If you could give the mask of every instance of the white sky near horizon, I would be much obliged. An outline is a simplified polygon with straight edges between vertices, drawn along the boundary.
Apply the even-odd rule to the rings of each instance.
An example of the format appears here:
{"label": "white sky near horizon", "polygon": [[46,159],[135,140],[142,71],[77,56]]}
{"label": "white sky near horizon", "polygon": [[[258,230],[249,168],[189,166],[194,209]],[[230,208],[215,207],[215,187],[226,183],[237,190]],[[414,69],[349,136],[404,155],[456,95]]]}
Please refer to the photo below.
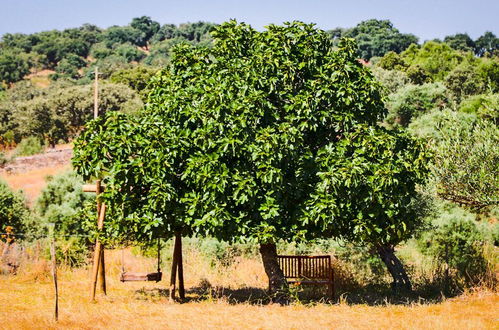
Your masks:
{"label": "white sky near horizon", "polygon": [[7,33],[31,33],[54,29],[61,29],[80,26],[86,22],[104,28],[114,25],[126,25],[135,17],[146,15],[162,24],[169,23],[178,24],[187,22],[206,21],[220,23],[232,18],[248,23],[259,30],[269,23],[281,24],[286,21],[299,20],[309,23],[316,23],[318,27],[326,30],[338,27],[348,28],[354,26],[361,21],[372,18],[389,19],[401,32],[414,34],[422,41],[467,32],[474,40],[488,30],[499,36],[499,0],[478,0],[474,1],[450,0],[383,0],[329,1],[311,0],[307,1],[287,0],[258,0],[248,1],[226,0],[194,0],[190,1],[156,0],[131,1],[125,0],[87,0],[83,1],[67,0],[0,0],[0,35]]}

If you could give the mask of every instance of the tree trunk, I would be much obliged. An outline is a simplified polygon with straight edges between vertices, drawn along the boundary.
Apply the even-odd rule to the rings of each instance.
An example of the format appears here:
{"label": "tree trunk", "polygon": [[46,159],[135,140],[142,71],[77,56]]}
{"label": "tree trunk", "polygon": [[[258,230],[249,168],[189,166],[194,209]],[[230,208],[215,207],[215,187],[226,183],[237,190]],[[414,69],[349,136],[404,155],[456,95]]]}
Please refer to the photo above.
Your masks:
{"label": "tree trunk", "polygon": [[272,296],[274,302],[281,304],[288,304],[290,299],[289,298],[289,288],[288,284],[280,267],[277,260],[277,254],[276,245],[272,243],[267,244],[260,244],[260,251],[265,271],[269,279],[269,292]]}
{"label": "tree trunk", "polygon": [[385,264],[393,279],[392,288],[395,292],[399,292],[402,288],[402,290],[412,291],[410,280],[401,261],[394,255],[394,246],[381,246],[377,248],[378,254],[382,260]]}

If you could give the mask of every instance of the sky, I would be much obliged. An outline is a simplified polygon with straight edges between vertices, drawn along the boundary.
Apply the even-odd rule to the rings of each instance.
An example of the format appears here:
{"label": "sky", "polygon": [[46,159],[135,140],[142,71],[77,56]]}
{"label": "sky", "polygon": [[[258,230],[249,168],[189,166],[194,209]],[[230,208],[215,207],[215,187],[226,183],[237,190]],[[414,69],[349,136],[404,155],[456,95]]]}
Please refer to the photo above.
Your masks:
{"label": "sky", "polygon": [[401,32],[415,34],[422,41],[467,32],[474,40],[488,30],[499,36],[499,0],[362,0],[331,1],[323,0],[255,0],[251,1],[223,0],[186,0],[182,1],[164,0],[79,0],[0,0],[0,35],[7,33],[31,33],[54,29],[61,29],[80,26],[86,22],[105,28],[114,25],[127,25],[133,17],[148,16],[162,24],[167,23],[178,24],[188,22],[205,21],[220,23],[232,18],[251,24],[255,28],[260,30],[269,23],[280,24],[287,21],[299,20],[309,23],[316,23],[318,27],[325,30],[340,27],[351,27],[366,19],[389,19]]}

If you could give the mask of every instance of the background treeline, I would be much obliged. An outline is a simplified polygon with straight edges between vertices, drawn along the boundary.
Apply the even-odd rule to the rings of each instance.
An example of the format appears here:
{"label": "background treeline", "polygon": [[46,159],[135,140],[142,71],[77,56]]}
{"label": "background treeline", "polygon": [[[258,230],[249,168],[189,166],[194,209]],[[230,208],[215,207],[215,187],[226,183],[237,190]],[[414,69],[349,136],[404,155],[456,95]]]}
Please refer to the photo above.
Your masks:
{"label": "background treeline", "polygon": [[[23,138],[35,137],[43,144],[53,144],[70,140],[86,121],[91,118],[92,96],[91,84],[95,67],[99,67],[100,77],[105,80],[101,90],[101,110],[127,110],[140,109],[147,94],[146,86],[149,79],[157,70],[169,63],[170,51],[176,44],[210,45],[212,41],[209,32],[215,24],[206,22],[188,23],[179,25],[167,24],[162,25],[148,17],[134,18],[127,26],[114,26],[104,29],[89,24],[61,31],[55,30],[29,34],[3,34],[0,43],[0,144],[4,147],[16,146]],[[411,118],[420,114],[422,108],[435,105],[439,107],[463,108],[468,112],[479,112],[481,116],[494,116],[489,109],[497,103],[497,90],[499,86],[499,39],[491,32],[487,32],[475,40],[463,33],[445,37],[443,41],[435,40],[419,45],[416,35],[399,33],[390,21],[372,19],[360,23],[355,27],[347,29],[339,28],[327,32],[336,43],[342,36],[356,39],[360,58],[372,65],[377,78],[383,82],[389,94],[390,122],[407,126]],[[416,94],[423,99],[412,101],[410,106],[405,105]]]}
{"label": "background treeline", "polygon": [[[460,288],[487,280],[496,285],[499,236],[499,127],[499,38],[489,31],[475,40],[463,33],[419,44],[415,35],[400,33],[389,21],[367,20],[350,29],[335,29],[328,32],[335,43],[342,37],[356,38],[359,58],[382,84],[388,116],[380,125],[396,130],[404,130],[425,140],[432,153],[432,181],[423,190],[432,210],[421,230],[401,248],[401,257],[421,283],[445,284],[449,288]],[[103,79],[100,89],[101,111],[138,112],[147,101],[148,82],[158,69],[168,64],[172,47],[183,42],[195,45],[211,45],[210,31],[214,24],[201,22],[177,26],[169,24],[161,25],[147,17],[134,18],[128,26],[103,29],[90,25],[62,31],[51,31],[32,34],[5,34],[0,44],[0,136],[2,146],[53,144],[71,140],[93,114],[92,82],[94,69],[97,65]],[[86,197],[81,193],[81,179],[70,173],[53,178],[32,210],[27,209],[21,195],[10,191],[6,185],[0,183],[0,230],[13,223],[17,232],[44,233],[44,224],[50,220],[61,234],[89,234],[94,221],[91,210],[84,206]],[[279,247],[291,253],[334,252],[344,264],[346,274],[355,274],[355,281],[372,283],[386,279],[386,272],[377,258],[373,258],[367,250],[330,241]],[[212,251],[218,262],[226,262],[228,250],[237,255],[256,255],[255,248],[236,245],[228,249],[226,243],[210,241],[192,241],[204,251]],[[75,265],[85,261],[88,240],[76,237],[70,244],[75,247],[66,249],[64,259]],[[25,148],[30,154],[38,148]],[[449,276],[443,274],[450,274],[454,285],[449,285]]]}

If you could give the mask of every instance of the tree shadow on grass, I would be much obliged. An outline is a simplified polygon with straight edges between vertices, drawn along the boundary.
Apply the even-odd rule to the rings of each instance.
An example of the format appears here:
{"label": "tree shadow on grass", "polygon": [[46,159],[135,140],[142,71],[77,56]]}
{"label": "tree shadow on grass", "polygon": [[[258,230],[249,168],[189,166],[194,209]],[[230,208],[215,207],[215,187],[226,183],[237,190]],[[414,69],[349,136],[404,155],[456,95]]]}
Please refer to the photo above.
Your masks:
{"label": "tree shadow on grass", "polygon": [[[334,299],[328,298],[326,288],[310,286],[291,287],[290,292],[293,301],[303,305],[313,306],[319,304],[332,304],[345,303],[349,305],[355,305],[360,304],[372,306],[395,305],[410,305],[416,303],[423,304],[430,304],[439,303],[450,297],[457,295],[458,292],[443,294],[440,288],[433,283],[428,283],[430,284],[417,286],[414,291],[394,293],[389,284],[375,284],[348,290],[350,291],[337,290]],[[270,304],[272,300],[266,289],[253,287],[232,288],[224,287],[212,286],[206,283],[200,283],[200,285],[190,288],[186,292],[186,298],[183,302],[223,301],[233,305],[239,304],[266,305]],[[136,291],[137,299],[152,300],[169,297],[170,290],[157,288],[151,289],[142,288]]]}

